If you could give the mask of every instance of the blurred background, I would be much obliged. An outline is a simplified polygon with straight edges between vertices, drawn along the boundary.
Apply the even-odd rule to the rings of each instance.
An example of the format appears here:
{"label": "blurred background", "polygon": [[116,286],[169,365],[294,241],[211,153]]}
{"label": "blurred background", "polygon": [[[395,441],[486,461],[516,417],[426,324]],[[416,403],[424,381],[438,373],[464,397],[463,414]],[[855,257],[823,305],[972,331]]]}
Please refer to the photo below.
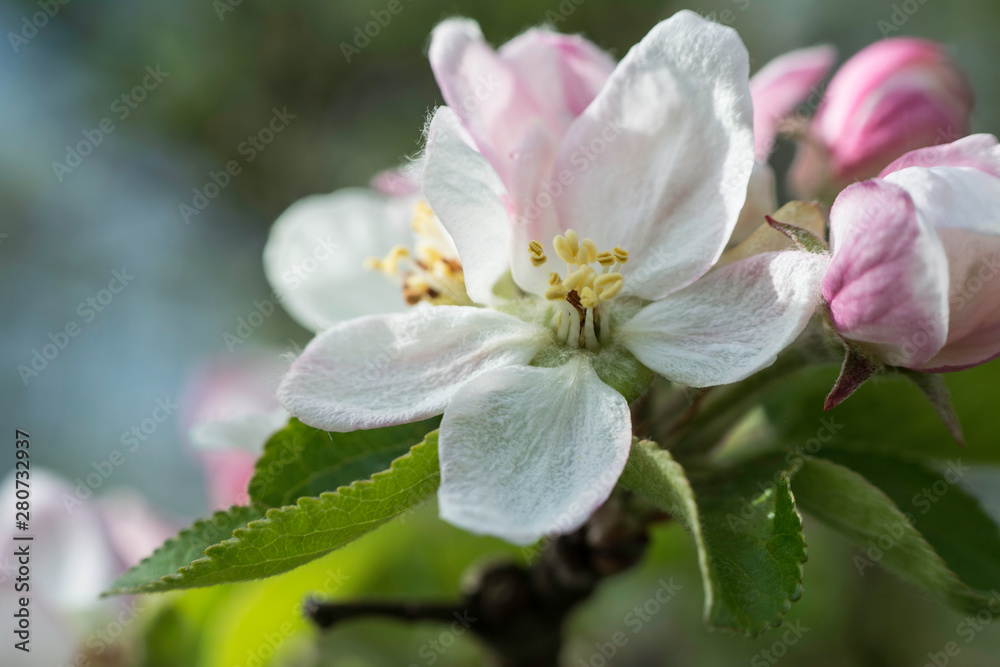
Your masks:
{"label": "blurred background", "polygon": [[[445,16],[463,15],[478,19],[488,40],[497,46],[530,26],[548,23],[565,32],[581,32],[619,58],[658,21],[685,7],[738,29],[750,50],[753,71],[786,50],[819,43],[836,44],[843,59],[886,34],[923,36],[944,42],[968,74],[977,97],[973,131],[1000,133],[1000,80],[996,76],[1000,6],[995,0],[840,0],[583,1],[507,0],[501,3],[401,0],[404,10],[348,62],[341,48],[386,0],[255,2],[249,0],[44,2],[8,0],[0,8],[4,40],[0,73],[0,283],[3,287],[3,425],[32,434],[32,463],[94,492],[80,502],[90,506],[112,493],[140,493],[164,526],[180,526],[213,510],[200,463],[186,438],[197,388],[207,369],[251,358],[268,366],[274,381],[310,335],[278,309],[235,346],[227,336],[272,293],[261,269],[261,252],[271,223],[289,204],[306,195],[360,184],[418,151],[425,117],[441,100],[424,54],[430,29]],[[94,640],[80,665],[475,665],[480,661],[477,645],[466,637],[443,637],[440,627],[360,622],[319,641],[298,617],[298,603],[309,590],[345,597],[390,594],[447,598],[470,562],[509,547],[467,536],[438,522],[432,506],[306,568],[273,580],[145,600],[116,638]],[[954,638],[960,618],[879,571],[859,577],[850,559],[856,549],[818,525],[809,522],[810,559],[803,598],[788,615],[807,630],[789,644],[780,630],[753,641],[706,630],[701,622],[702,595],[693,548],[677,526],[658,531],[652,556],[638,571],[614,580],[573,620],[568,665],[881,665],[922,666]],[[947,665],[1000,665],[1000,628],[984,627]],[[682,584],[683,591],[632,633],[628,613],[649,600],[664,576]],[[86,640],[111,627],[123,601],[112,601],[74,617]],[[182,210],[231,159],[242,169],[196,214]],[[971,374],[970,385],[995,393],[1000,370],[996,362]],[[607,660],[594,648],[619,629],[628,629],[629,643]],[[267,145],[247,144],[278,112],[289,120]],[[84,569],[88,562],[71,552],[46,555],[66,571]],[[33,31],[24,23],[45,4],[56,14]],[[780,173],[792,159],[793,146],[783,144],[771,160]],[[989,478],[979,488],[988,507],[996,507]],[[67,154],[83,140],[93,145],[87,156]],[[109,453],[126,452],[107,476]],[[0,478],[10,470],[14,456],[2,456]],[[58,335],[74,323],[80,330],[70,338]],[[51,342],[58,353],[38,356]]]}

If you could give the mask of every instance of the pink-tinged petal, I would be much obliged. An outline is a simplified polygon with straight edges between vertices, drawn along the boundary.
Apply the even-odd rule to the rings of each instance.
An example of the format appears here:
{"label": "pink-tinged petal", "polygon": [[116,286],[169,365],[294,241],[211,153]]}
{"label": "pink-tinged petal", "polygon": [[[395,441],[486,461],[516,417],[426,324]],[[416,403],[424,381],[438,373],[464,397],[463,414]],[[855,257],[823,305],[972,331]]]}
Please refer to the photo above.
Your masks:
{"label": "pink-tinged petal", "polygon": [[754,109],[755,154],[758,162],[766,162],[772,150],[780,123],[794,112],[796,108],[815,94],[818,103],[819,98],[817,88],[833,66],[837,58],[837,49],[829,44],[788,52],[772,60],[750,79],[750,88]]}
{"label": "pink-tinged petal", "polygon": [[585,358],[578,355],[559,368],[516,366],[492,371],[467,384],[448,407],[441,425],[439,447],[441,465],[440,510],[443,519],[475,533],[497,536],[517,544],[531,544],[546,535],[570,533],[584,523],[609,496],[626,464],[633,438],[628,404],[622,395],[602,382]]}
{"label": "pink-tinged petal", "polygon": [[403,314],[360,318],[332,327],[316,337],[294,363],[278,389],[278,400],[295,416],[308,425],[338,433],[418,421],[440,413],[466,382],[493,369],[515,364],[526,364],[552,338],[549,330],[493,310],[470,307],[446,306],[418,306]]}
{"label": "pink-tinged petal", "polygon": [[823,294],[829,306],[834,325],[845,338],[862,343],[890,365],[916,368],[932,358],[944,345],[948,329],[948,266],[944,248],[937,234],[922,215],[918,215],[910,196],[901,187],[882,181],[867,181],[846,188],[838,197],[831,212],[831,242],[833,258],[823,284]]}
{"label": "pink-tinged petal", "polygon": [[102,497],[100,501],[100,510],[103,524],[107,537],[121,564],[122,569],[133,567],[150,555],[168,539],[176,535],[181,526],[172,524],[162,518],[142,495],[135,491],[118,489]]}
{"label": "pink-tinged petal", "polygon": [[209,501],[213,510],[223,510],[235,505],[245,505],[249,502],[248,489],[249,483],[254,474],[256,461],[260,456],[244,449],[230,449],[203,452],[199,453],[208,491]]}
{"label": "pink-tinged petal", "polygon": [[995,136],[986,134],[975,134],[947,144],[932,146],[909,152],[890,164],[881,172],[880,177],[885,177],[895,172],[911,167],[967,167],[977,169],[1000,179],[1000,147]]}
{"label": "pink-tinged petal", "polygon": [[214,509],[225,509],[233,505],[246,504],[248,483],[253,474],[256,460],[261,454],[268,439],[287,424],[290,416],[282,407],[274,410],[255,412],[197,423],[189,432],[189,439],[198,450],[198,455],[204,469],[211,503]]}
{"label": "pink-tinged petal", "polygon": [[908,151],[939,143],[944,139],[963,136],[968,131],[972,94],[965,77],[951,62],[942,46],[930,41],[912,38],[894,38],[875,43],[848,60],[832,79],[813,125],[813,132],[829,150],[833,177],[842,182],[875,176],[889,163]]}
{"label": "pink-tinged petal", "polygon": [[[463,139],[463,130],[459,118],[451,108],[443,107],[437,110],[429,128],[423,170],[423,189],[425,197],[454,242],[463,266],[467,293],[477,303],[491,303],[494,299],[492,290],[498,279],[511,268],[511,220],[504,200],[507,196],[505,187],[486,159]],[[519,254],[528,258],[526,251]]]}
{"label": "pink-tinged petal", "polygon": [[507,182],[511,175],[510,156],[539,117],[546,118],[545,110],[538,105],[516,73],[484,40],[478,24],[468,19],[449,19],[440,24],[433,30],[429,52],[431,66],[446,103],[458,116],[479,150],[494,168],[503,182]]}
{"label": "pink-tinged petal", "polygon": [[820,301],[821,281],[830,259],[825,255],[795,251],[761,253],[713,271],[693,285],[647,307],[618,330],[614,339],[635,355],[643,364],[670,380],[696,387],[720,385],[739,381],[772,364],[780,352],[795,340],[808,323]]}
{"label": "pink-tinged petal", "polygon": [[409,246],[413,238],[409,222],[413,215],[413,202],[383,196],[363,188],[347,188],[329,194],[309,196],[294,203],[274,222],[264,252],[264,267],[269,283],[282,298],[281,305],[302,325],[316,332],[340,321],[363,315],[404,310],[405,304],[398,286],[363,265],[366,258],[383,256],[395,245]]}
{"label": "pink-tinged petal", "polygon": [[654,27],[624,58],[592,104],[568,129],[553,171],[573,179],[554,201],[561,225],[593,238],[601,249],[621,246],[631,253],[623,292],[654,300],[690,284],[711,267],[724,249],[745,201],[753,160],[752,106],[749,93],[747,52],[735,31],[706,20],[692,12],[682,11]]}
{"label": "pink-tinged petal", "polygon": [[950,313],[948,339],[945,345],[923,368],[932,372],[956,371],[984,363],[1000,356],[1000,236],[955,229],[938,230],[948,256],[950,276]]}
{"label": "pink-tinged petal", "polygon": [[604,85],[615,66],[614,60],[591,42],[580,36],[562,34],[543,29],[531,29],[508,42],[499,49],[499,55],[510,67],[547,118],[554,120],[554,129],[562,132],[586,109]]}
{"label": "pink-tinged petal", "polygon": [[408,171],[399,168],[380,171],[370,180],[370,187],[377,192],[392,197],[409,197],[418,195],[420,188],[418,180]]}

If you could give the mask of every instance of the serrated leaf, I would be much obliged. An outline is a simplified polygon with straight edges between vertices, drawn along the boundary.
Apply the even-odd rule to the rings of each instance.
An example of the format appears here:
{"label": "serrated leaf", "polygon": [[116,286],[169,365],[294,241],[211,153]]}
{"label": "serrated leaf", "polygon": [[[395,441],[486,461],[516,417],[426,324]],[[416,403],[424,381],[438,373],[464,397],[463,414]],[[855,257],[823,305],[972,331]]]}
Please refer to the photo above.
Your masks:
{"label": "serrated leaf", "polygon": [[849,452],[828,452],[823,457],[857,472],[889,497],[901,511],[911,516],[915,527],[962,581],[973,589],[986,593],[1000,588],[1000,529],[975,498],[962,488],[960,481],[970,469],[958,458],[943,465],[940,472],[915,461],[909,461],[898,458]]}
{"label": "serrated leaf", "polygon": [[788,477],[795,472],[779,457],[769,457],[743,464],[737,469],[716,473],[693,482],[668,452],[649,441],[636,441],[621,480],[622,485],[651,499],[681,523],[691,535],[697,550],[705,591],[705,619],[708,624],[754,636],[779,625],[791,604],[801,596],[802,565],[806,559],[804,539],[801,532],[801,518],[795,508]]}
{"label": "serrated leaf", "polygon": [[235,506],[226,511],[217,512],[210,518],[198,520],[191,526],[183,530],[176,536],[169,539],[151,555],[121,575],[104,594],[107,595],[137,592],[148,583],[173,574],[183,567],[204,556],[206,549],[231,537],[236,529],[244,527],[251,521],[262,517],[263,513],[251,507],[239,507]]}
{"label": "serrated leaf", "polygon": [[369,480],[363,480],[316,497],[301,498],[296,505],[268,510],[263,518],[236,529],[230,538],[208,547],[199,555],[193,547],[182,551],[188,562],[180,563],[179,550],[163,547],[142,563],[124,574],[109,590],[109,594],[149,593],[214,585],[269,577],[295,568],[345,545],[411,508],[434,493],[439,485],[440,475],[437,451],[437,431],[430,434],[407,454],[395,460],[390,469],[376,474]]}
{"label": "serrated leaf", "polygon": [[859,473],[832,461],[820,459],[807,459],[793,482],[799,505],[804,511],[841,532],[861,547],[863,551],[853,557],[860,576],[878,563],[906,580],[922,588],[938,599],[965,611],[977,613],[987,601],[965,585],[893,500]]}
{"label": "serrated leaf", "polygon": [[359,479],[367,479],[376,473],[387,469],[393,460],[405,453],[439,425],[440,417],[416,423],[347,433],[331,433],[309,427],[293,417],[287,427],[274,434],[265,445],[264,453],[257,463],[254,475],[249,484],[250,506],[279,507],[292,504],[300,497],[310,497],[348,485]]}

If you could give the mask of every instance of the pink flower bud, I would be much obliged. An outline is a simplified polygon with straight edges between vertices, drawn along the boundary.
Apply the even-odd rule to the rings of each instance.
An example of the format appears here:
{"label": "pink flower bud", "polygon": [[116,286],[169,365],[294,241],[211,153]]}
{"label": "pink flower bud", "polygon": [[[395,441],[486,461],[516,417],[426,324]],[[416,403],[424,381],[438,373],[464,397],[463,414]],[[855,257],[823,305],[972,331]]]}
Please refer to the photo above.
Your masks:
{"label": "pink flower bud", "polygon": [[808,197],[832,188],[839,189],[850,182],[875,176],[888,164],[908,151],[952,141],[967,134],[973,97],[965,76],[949,58],[942,45],[925,40],[912,38],[893,38],[878,42],[861,51],[845,63],[834,76],[807,133],[791,173],[792,184],[801,196]]}
{"label": "pink flower bud", "polygon": [[887,364],[931,372],[947,372],[972,367],[1000,356],[1000,197],[1000,148],[995,137],[975,134],[945,146],[930,147],[907,154],[885,169],[880,177],[847,187],[838,197],[831,212],[831,244],[834,255],[822,286],[834,326],[844,337],[860,344]]}

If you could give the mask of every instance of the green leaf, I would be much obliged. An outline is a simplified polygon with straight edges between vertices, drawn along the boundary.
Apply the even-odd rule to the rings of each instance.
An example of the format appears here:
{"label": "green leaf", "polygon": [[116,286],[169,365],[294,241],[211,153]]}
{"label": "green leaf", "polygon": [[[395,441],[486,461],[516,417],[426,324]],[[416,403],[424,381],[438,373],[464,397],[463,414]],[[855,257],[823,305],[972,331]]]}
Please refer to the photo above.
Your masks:
{"label": "green leaf", "polygon": [[824,400],[837,378],[837,372],[833,367],[808,368],[766,394],[763,402],[772,430],[766,439],[769,446],[804,447],[811,453],[836,449],[929,457],[944,460],[959,457],[969,463],[1000,463],[1000,451],[996,436],[996,387],[1000,379],[1000,363],[993,363],[944,376],[964,431],[965,449],[959,446],[941,419],[927,402],[927,397],[911,382],[901,376],[875,377],[839,406],[828,412],[823,411]]}
{"label": "green leaf", "polygon": [[299,497],[310,497],[348,485],[359,479],[366,479],[378,472],[387,469],[393,460],[407,452],[414,445],[422,441],[427,433],[437,428],[441,418],[435,418],[416,423],[348,433],[331,433],[310,427],[293,418],[286,428],[273,435],[267,443],[249,485],[250,504],[255,506],[276,507],[293,504]]}
{"label": "green leaf", "polygon": [[623,485],[647,497],[680,522],[690,533],[696,546],[705,590],[705,618],[707,624],[755,636],[772,627],[780,626],[791,604],[801,596],[802,565],[806,557],[801,518],[795,508],[789,485],[794,469],[778,457],[767,457],[743,464],[737,469],[719,472],[692,482],[685,471],[669,454],[650,441],[636,441],[621,480]]}
{"label": "green leaf", "polygon": [[[434,493],[440,481],[437,447],[437,431],[392,463],[390,469],[318,497],[300,498],[296,505],[268,510],[264,519],[250,521],[245,527],[236,528],[229,539],[205,548],[206,541],[184,540],[189,543],[182,549],[170,544],[184,537],[184,533],[169,542],[114,583],[107,594],[146,593],[207,586],[262,578],[288,571],[345,545],[408,510]],[[254,510],[247,508],[233,508],[245,514],[232,519],[254,517]],[[197,524],[187,532],[198,532]]]}
{"label": "green leaf", "polygon": [[904,579],[923,588],[936,598],[965,611],[977,613],[987,601],[964,584],[894,501],[860,474],[834,462],[820,459],[806,459],[794,482],[795,493],[800,507],[806,512],[843,533],[862,548],[863,552],[854,556],[854,563],[862,577],[870,567],[880,564]]}
{"label": "green leaf", "polygon": [[238,507],[234,506],[227,511],[215,513],[211,518],[199,520],[190,527],[183,530],[176,536],[169,539],[151,555],[121,575],[112,585],[105,595],[139,592],[141,588],[156,580],[173,574],[183,567],[204,556],[206,549],[231,537],[236,529],[245,527],[250,521],[262,518],[262,513],[251,507]]}
{"label": "green leaf", "polygon": [[960,481],[970,469],[958,458],[943,465],[941,473],[920,463],[893,457],[832,451],[823,456],[858,473],[884,493],[908,516],[915,527],[962,581],[973,589],[986,593],[1000,588],[1000,528],[982,508],[978,500],[960,487]]}

